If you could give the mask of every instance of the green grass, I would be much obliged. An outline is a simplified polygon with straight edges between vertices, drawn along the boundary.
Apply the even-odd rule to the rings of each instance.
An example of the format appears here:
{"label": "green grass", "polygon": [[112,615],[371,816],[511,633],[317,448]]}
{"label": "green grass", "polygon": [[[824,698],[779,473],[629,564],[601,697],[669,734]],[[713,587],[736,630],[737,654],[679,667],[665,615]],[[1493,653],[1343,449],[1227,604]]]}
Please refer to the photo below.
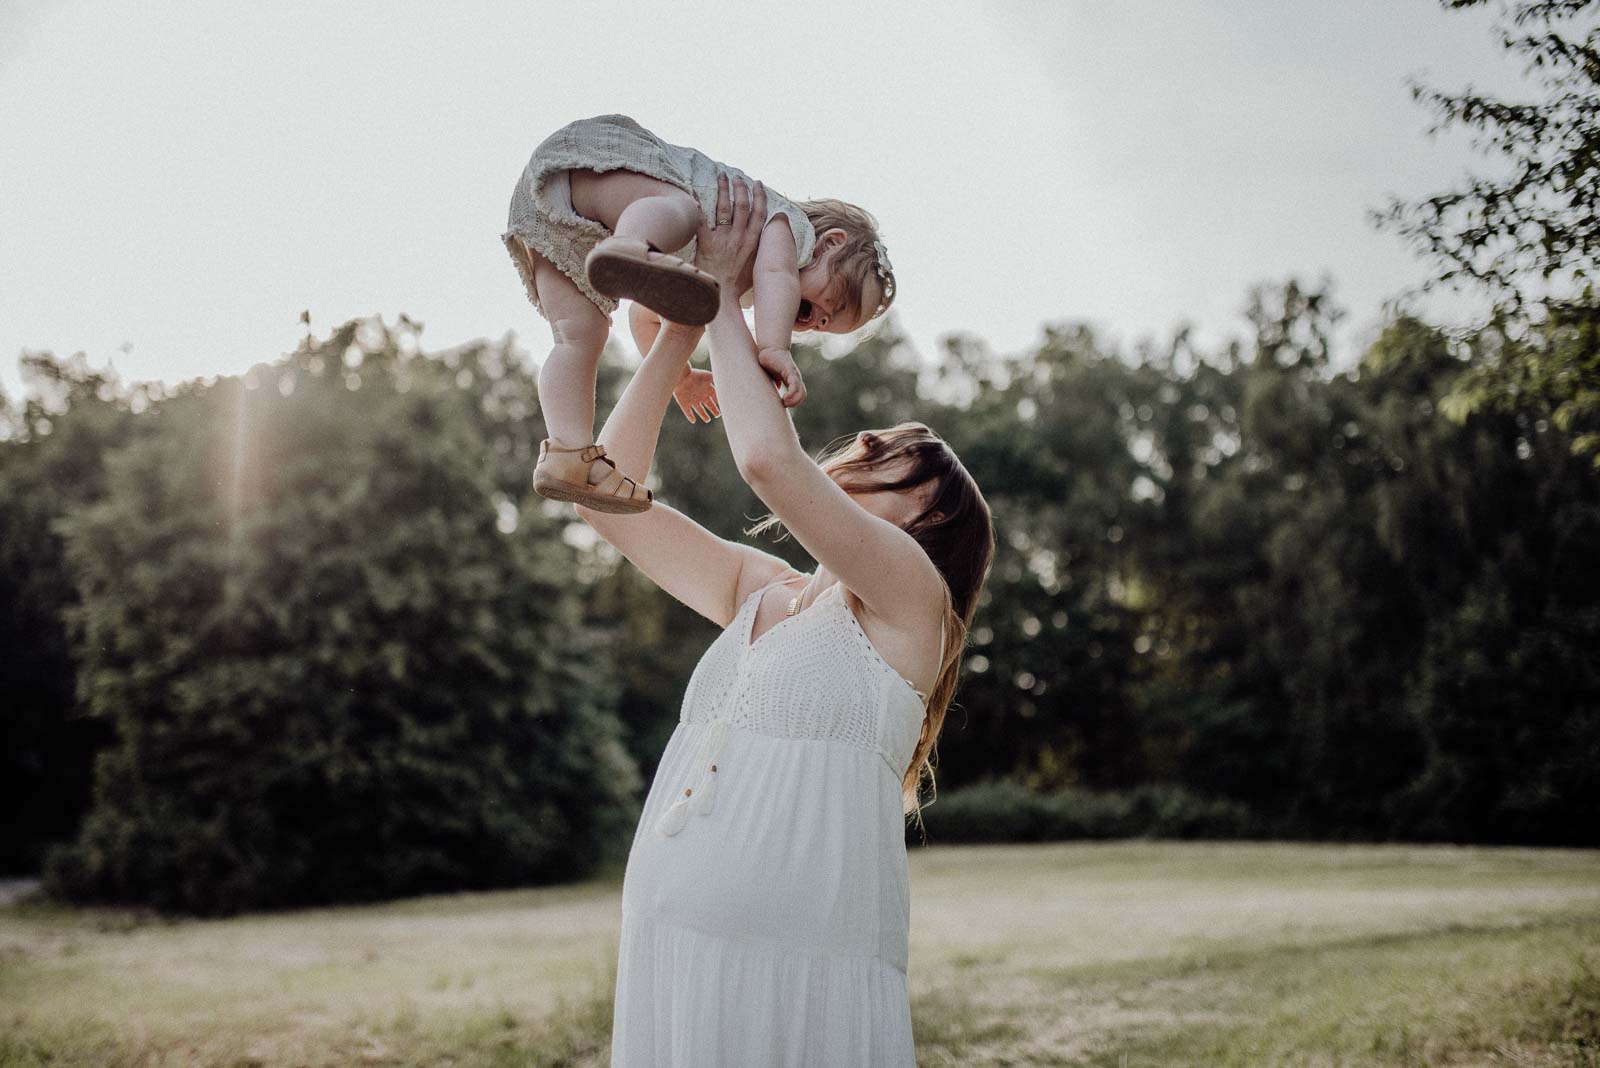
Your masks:
{"label": "green grass", "polygon": [[[1586,851],[1138,842],[929,848],[913,850],[911,988],[919,1065],[1246,1066],[1600,1066],[1600,853]],[[620,888],[618,874],[572,887],[431,897],[381,905],[174,922],[133,910],[65,908],[35,901],[0,909],[0,1065],[121,1066],[438,1065],[549,1068],[606,1064]]]}

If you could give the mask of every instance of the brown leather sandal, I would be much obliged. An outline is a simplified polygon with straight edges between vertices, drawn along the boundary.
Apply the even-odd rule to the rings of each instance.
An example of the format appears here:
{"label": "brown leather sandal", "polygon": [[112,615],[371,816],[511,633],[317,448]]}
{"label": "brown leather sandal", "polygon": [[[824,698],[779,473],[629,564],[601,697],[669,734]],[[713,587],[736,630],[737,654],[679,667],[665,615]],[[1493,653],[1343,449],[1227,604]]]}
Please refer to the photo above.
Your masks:
{"label": "brown leather sandal", "polygon": [[705,325],[714,319],[718,309],[720,286],[715,278],[676,256],[651,250],[644,240],[614,236],[601,240],[585,259],[588,280],[597,292],[614,299],[629,298],[676,323],[694,326]]}
{"label": "brown leather sandal", "polygon": [[[598,443],[576,448],[565,447],[557,439],[546,438],[541,443],[533,480],[535,491],[547,499],[579,504],[595,511],[616,514],[632,514],[646,511],[653,505],[653,493],[619,471]],[[612,469],[599,483],[591,484],[587,481],[589,469],[597,460],[605,462]]]}

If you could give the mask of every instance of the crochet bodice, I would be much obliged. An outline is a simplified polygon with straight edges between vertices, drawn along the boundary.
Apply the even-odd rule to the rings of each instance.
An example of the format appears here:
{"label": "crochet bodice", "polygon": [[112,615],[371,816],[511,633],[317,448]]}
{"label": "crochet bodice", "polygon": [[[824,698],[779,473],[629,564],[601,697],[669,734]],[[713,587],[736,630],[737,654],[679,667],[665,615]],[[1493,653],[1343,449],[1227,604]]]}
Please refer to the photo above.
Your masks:
{"label": "crochet bodice", "polygon": [[696,666],[685,694],[679,721],[690,723],[721,721],[773,737],[833,741],[878,753],[898,783],[908,768],[921,733],[925,710],[924,697],[878,653],[846,601],[842,584],[834,583],[803,611],[781,620],[752,643],[751,636],[759,599],[769,586],[753,592]]}

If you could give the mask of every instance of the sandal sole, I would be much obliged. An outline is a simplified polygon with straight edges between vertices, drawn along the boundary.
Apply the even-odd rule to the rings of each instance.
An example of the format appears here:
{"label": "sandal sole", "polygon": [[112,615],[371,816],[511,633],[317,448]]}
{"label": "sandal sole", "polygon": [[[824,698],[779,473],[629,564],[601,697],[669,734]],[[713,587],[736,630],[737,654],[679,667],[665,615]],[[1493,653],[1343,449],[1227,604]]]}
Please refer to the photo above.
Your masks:
{"label": "sandal sole", "polygon": [[716,282],[687,274],[673,268],[645,263],[629,256],[597,251],[589,257],[586,267],[589,280],[595,290],[612,299],[631,299],[671,321],[685,325],[701,326],[715,319],[719,302],[719,288]]}
{"label": "sandal sole", "polygon": [[550,478],[540,478],[536,473],[534,481],[535,492],[548,499],[566,503],[580,504],[594,511],[612,514],[635,514],[648,510],[653,504],[652,500],[637,501],[619,498],[609,494],[597,493],[592,489],[561,480]]}

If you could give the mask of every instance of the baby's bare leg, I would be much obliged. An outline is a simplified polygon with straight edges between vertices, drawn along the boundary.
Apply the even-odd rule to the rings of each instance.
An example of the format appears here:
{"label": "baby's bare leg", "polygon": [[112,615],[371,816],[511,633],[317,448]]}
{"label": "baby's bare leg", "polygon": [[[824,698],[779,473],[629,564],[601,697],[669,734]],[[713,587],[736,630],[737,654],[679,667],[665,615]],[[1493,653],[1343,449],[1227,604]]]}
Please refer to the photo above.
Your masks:
{"label": "baby's bare leg", "polygon": [[609,332],[609,320],[565,275],[538,252],[529,249],[539,301],[553,332],[554,344],[538,375],[539,400],[548,435],[575,449],[594,442],[595,386],[598,363]]}
{"label": "baby's bare leg", "polygon": [[572,206],[577,213],[600,223],[619,236],[642,239],[658,251],[673,252],[685,245],[694,237],[702,218],[700,206],[693,196],[670,184],[633,171],[619,170],[604,173],[574,169],[569,172]]}

